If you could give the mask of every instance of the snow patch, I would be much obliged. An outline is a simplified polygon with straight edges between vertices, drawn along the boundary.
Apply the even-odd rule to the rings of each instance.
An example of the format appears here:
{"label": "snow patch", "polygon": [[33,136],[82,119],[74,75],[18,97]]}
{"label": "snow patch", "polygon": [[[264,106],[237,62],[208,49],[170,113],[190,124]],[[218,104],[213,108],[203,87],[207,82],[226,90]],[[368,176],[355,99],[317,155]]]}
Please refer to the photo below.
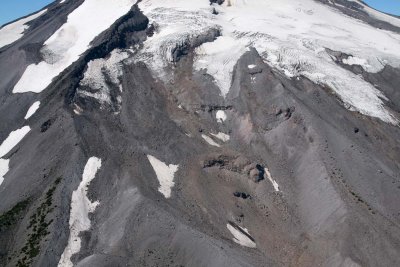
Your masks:
{"label": "snow patch", "polygon": [[226,142],[230,140],[230,136],[224,133],[220,132],[217,134],[215,134],[211,133],[211,135],[215,137],[224,142]]}
{"label": "snow patch", "polygon": [[149,155],[147,155],[148,159],[152,166],[155,172],[160,184],[160,187],[158,188],[159,192],[163,194],[166,198],[170,198],[171,196],[171,190],[175,183],[174,182],[174,176],[176,172],[178,169],[179,165],[172,165],[174,164],[167,165],[153,156]]}
{"label": "snow patch", "polygon": [[136,0],[116,0],[112,1],[106,0],[86,0],[68,16],[67,22],[52,35],[45,43],[41,51],[44,61],[37,64],[32,64],[28,66],[21,78],[15,86],[13,92],[16,93],[33,92],[38,93],[45,89],[52,81],[56,77],[65,69],[78,59],[90,46],[90,42],[103,31],[107,29],[119,18],[127,13],[136,2]]}
{"label": "snow patch", "polygon": [[28,126],[21,127],[23,128],[11,132],[9,135],[3,142],[0,146],[0,157],[2,157],[12,150],[25,136],[30,130],[31,130],[29,126]]}
{"label": "snow patch", "polygon": [[9,160],[7,159],[0,159],[0,185],[2,184],[4,180],[4,176],[8,173],[9,169]]}
{"label": "snow patch", "polygon": [[213,140],[213,139],[208,136],[204,134],[202,134],[202,137],[209,145],[217,147],[220,147],[220,145]]}
{"label": "snow patch", "polygon": [[227,118],[226,112],[221,110],[218,110],[216,113],[216,118],[219,123],[223,123]]}
{"label": "snow patch", "polygon": [[64,251],[58,264],[58,267],[72,267],[71,256],[79,252],[81,248],[81,242],[80,233],[89,230],[91,226],[91,223],[88,214],[93,212],[99,204],[99,201],[91,202],[87,196],[88,186],[95,177],[97,172],[101,167],[101,159],[94,157],[90,157],[84,169],[82,180],[77,189],[72,194],[70,216],[69,224],[70,228],[70,234],[67,246]]}
{"label": "snow patch", "polygon": [[248,66],[249,69],[253,69],[257,66],[253,64],[249,65]]}
{"label": "snow patch", "polygon": [[222,36],[217,38],[214,42],[206,43],[195,49],[196,57],[194,63],[194,68],[197,70],[205,69],[207,73],[215,79],[215,82],[221,91],[221,94],[224,98],[228,93],[231,86],[233,69],[239,59],[246,51],[246,43],[240,41],[229,36]]}
{"label": "snow patch", "polygon": [[281,191],[279,189],[279,186],[277,182],[273,179],[271,174],[268,168],[264,168],[265,170],[265,174],[266,174],[268,179],[271,183],[273,186],[275,191],[277,192]]}
{"label": "snow patch", "polygon": [[[112,104],[111,98],[111,94],[110,83],[119,88],[119,91],[122,92],[122,86],[119,79],[122,74],[123,61],[129,57],[129,52],[123,51],[116,49],[111,52],[108,58],[104,59],[104,58],[97,59],[90,61],[87,65],[87,69],[84,74],[84,77],[80,83],[80,87],[77,91],[78,94],[89,97],[94,98],[99,101],[101,105],[108,104]],[[91,90],[85,90],[84,86],[85,87],[89,87]],[[117,105],[121,105],[120,101]],[[117,100],[121,100],[119,97]]]}
{"label": "snow patch", "polygon": [[34,102],[28,110],[26,116],[25,115],[24,119],[28,119],[39,109],[40,105],[40,101],[35,101],[37,102]]}
{"label": "snow patch", "polygon": [[242,246],[248,247],[250,248],[254,248],[256,247],[256,243],[249,237],[249,233],[247,229],[236,225],[234,226],[230,223],[228,223],[227,226],[228,229],[234,237],[233,240],[236,243]]}
{"label": "snow patch", "polygon": [[39,17],[44,14],[47,10],[48,9],[46,9],[37,13],[25,18],[19,20],[15,22],[0,28],[0,48],[1,48],[14,42],[18,40],[23,37],[24,33],[29,27],[27,23]]}
{"label": "snow patch", "polygon": [[365,59],[355,57],[351,56],[346,59],[344,59],[341,61],[345,64],[350,65],[359,65],[366,68],[369,66],[367,60]]}

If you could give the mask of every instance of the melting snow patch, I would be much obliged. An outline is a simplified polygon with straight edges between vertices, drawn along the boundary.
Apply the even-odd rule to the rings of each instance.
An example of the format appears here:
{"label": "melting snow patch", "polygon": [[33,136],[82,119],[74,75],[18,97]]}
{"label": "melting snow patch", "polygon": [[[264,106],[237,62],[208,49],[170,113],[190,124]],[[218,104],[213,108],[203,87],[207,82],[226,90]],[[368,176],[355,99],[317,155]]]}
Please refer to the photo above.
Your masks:
{"label": "melting snow patch", "polygon": [[148,159],[152,166],[155,172],[160,184],[160,187],[158,188],[159,192],[163,194],[166,198],[170,198],[171,194],[171,190],[175,183],[174,182],[174,176],[176,172],[178,169],[179,165],[172,165],[174,164],[167,165],[153,156],[149,155],[147,155]]}
{"label": "melting snow patch", "polygon": [[248,66],[249,69],[253,69],[257,66],[253,64],[249,65]]}
{"label": "melting snow patch", "polygon": [[233,225],[232,223],[228,223],[227,226],[228,229],[234,237],[233,240],[234,242],[243,246],[251,248],[255,248],[256,246],[256,242],[255,244],[254,239],[249,235],[248,230],[237,225]]}
{"label": "melting snow patch", "polygon": [[272,184],[273,186],[275,191],[279,192],[280,190],[279,191],[279,186],[277,182],[273,179],[270,172],[268,168],[265,168],[265,173],[267,176],[267,177]]}
{"label": "melting snow patch", "polygon": [[346,59],[344,59],[341,61],[345,64],[350,65],[359,65],[364,67],[365,66],[369,66],[367,61],[368,60],[359,58],[351,56]]}
{"label": "melting snow patch", "polygon": [[60,28],[45,42],[41,52],[44,60],[38,64],[33,64],[28,66],[21,78],[15,86],[13,92],[16,93],[33,92],[38,93],[45,89],[52,81],[53,79],[74,62],[90,47],[90,42],[103,31],[107,29],[119,18],[129,11],[136,0],[116,0],[112,1],[106,0],[85,0],[81,5],[68,15],[68,21]]}
{"label": "melting snow patch", "polygon": [[79,252],[81,248],[81,239],[79,235],[81,232],[89,230],[91,226],[91,223],[88,214],[93,212],[100,203],[97,201],[92,203],[87,196],[88,186],[95,177],[97,172],[101,167],[101,159],[94,157],[90,157],[85,167],[81,182],[77,189],[72,194],[70,216],[69,224],[70,228],[70,234],[67,246],[64,251],[58,264],[59,267],[72,267],[71,256]]}
{"label": "melting snow patch", "polygon": [[[77,91],[78,94],[89,97],[97,99],[101,104],[112,104],[111,97],[111,90],[109,85],[110,83],[119,88],[119,91],[122,92],[122,86],[120,83],[119,78],[122,74],[122,61],[129,57],[129,55],[127,52],[116,49],[111,52],[110,56],[106,59],[101,58],[90,61],[87,66],[87,69],[84,74],[84,77],[80,83],[80,87]],[[91,91],[86,91],[83,87],[89,87]],[[119,101],[118,105],[122,104]],[[117,100],[121,100],[118,97]]]}
{"label": "melting snow patch", "polygon": [[16,41],[22,37],[23,37],[24,33],[24,31],[28,29],[29,27],[27,23],[39,17],[44,14],[47,10],[48,9],[45,9],[35,14],[25,18],[19,20],[15,22],[5,26],[0,29],[0,48],[10,44]]}
{"label": "melting snow patch", "polygon": [[230,136],[224,133],[220,132],[218,134],[214,134],[212,133],[210,134],[224,142],[226,142],[230,140]]}
{"label": "melting snow patch", "polygon": [[224,122],[227,118],[227,116],[225,112],[226,111],[218,110],[216,113],[216,118],[219,123],[220,123]]}
{"label": "melting snow patch", "polygon": [[3,142],[0,146],[0,157],[2,157],[12,150],[25,136],[30,130],[31,130],[29,126],[28,126],[21,127],[23,128],[11,132],[9,135]]}
{"label": "melting snow patch", "polygon": [[217,147],[220,147],[220,145],[213,140],[213,139],[206,135],[202,134],[202,138],[210,145]]}
{"label": "melting snow patch", "polygon": [[215,82],[221,91],[221,95],[225,97],[229,91],[231,86],[233,69],[239,59],[246,51],[245,43],[241,42],[241,41],[228,36],[222,36],[217,38],[214,42],[206,43],[195,49],[196,56],[194,64],[194,68],[197,70],[205,69],[207,73],[215,79]]}
{"label": "melting snow patch", "polygon": [[40,105],[40,101],[35,101],[37,102],[34,102],[30,108],[29,108],[25,117],[25,119],[28,119],[29,118],[39,109]]}
{"label": "melting snow patch", "polygon": [[9,160],[7,159],[0,159],[0,185],[2,184],[4,180],[4,176],[6,175],[9,170]]}

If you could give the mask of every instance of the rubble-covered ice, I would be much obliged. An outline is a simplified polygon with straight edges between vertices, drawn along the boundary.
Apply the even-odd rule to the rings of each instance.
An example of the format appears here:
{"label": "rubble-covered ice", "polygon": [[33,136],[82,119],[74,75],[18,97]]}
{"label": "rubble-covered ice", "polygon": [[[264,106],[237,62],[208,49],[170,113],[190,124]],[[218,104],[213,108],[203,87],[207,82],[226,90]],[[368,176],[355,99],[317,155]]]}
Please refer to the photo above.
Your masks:
{"label": "rubble-covered ice", "polygon": [[[357,111],[365,115],[379,118],[386,122],[395,124],[399,122],[384,104],[385,96],[371,84],[337,64],[329,55],[326,48],[352,55],[356,58],[365,59],[365,63],[361,66],[369,72],[379,72],[387,63],[395,67],[400,67],[400,35],[375,28],[361,21],[341,14],[334,9],[311,0],[252,0],[236,0],[226,1],[221,5],[213,5],[219,15],[213,15],[208,1],[196,0],[191,1],[177,0],[156,1],[152,0],[140,1],[139,6],[150,19],[152,23],[159,25],[159,30],[145,43],[145,52],[141,57],[157,75],[162,76],[164,67],[171,61],[170,53],[164,53],[165,47],[184,41],[187,35],[194,35],[206,31],[206,27],[220,27],[222,36],[212,42],[203,44],[196,49],[194,70],[203,69],[214,78],[221,91],[221,95],[225,96],[229,91],[232,80],[232,71],[238,59],[250,47],[255,47],[266,63],[276,68],[289,77],[304,76],[319,84],[327,86],[332,89],[343,102],[348,109]],[[150,54],[156,54],[155,58]]]}
{"label": "rubble-covered ice", "polygon": [[106,0],[85,0],[81,5],[68,15],[67,22],[60,28],[45,42],[41,52],[44,61],[37,64],[32,64],[28,66],[21,78],[15,86],[13,90],[14,93],[34,92],[38,93],[45,89],[52,81],[56,77],[65,69],[78,59],[80,55],[86,51],[90,46],[91,41],[102,32],[106,30],[119,18],[127,13],[136,2],[136,0],[116,0],[112,1]]}

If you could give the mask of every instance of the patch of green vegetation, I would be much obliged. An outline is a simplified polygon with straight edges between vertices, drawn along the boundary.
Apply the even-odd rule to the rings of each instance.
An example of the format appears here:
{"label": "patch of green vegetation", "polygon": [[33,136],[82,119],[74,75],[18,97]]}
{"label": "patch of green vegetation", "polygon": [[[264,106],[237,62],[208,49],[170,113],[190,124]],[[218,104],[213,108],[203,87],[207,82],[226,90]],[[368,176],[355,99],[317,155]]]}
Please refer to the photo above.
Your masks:
{"label": "patch of green vegetation", "polygon": [[30,203],[30,199],[29,198],[27,199],[22,201],[16,204],[13,208],[1,215],[0,216],[0,232],[2,232],[6,230],[10,227],[14,225],[20,218],[20,215],[22,211],[24,211],[29,204]]}
{"label": "patch of green vegetation", "polygon": [[17,263],[17,267],[26,267],[31,266],[35,257],[39,255],[40,251],[41,242],[50,232],[47,230],[49,225],[51,225],[53,221],[52,219],[48,220],[47,217],[54,209],[52,206],[53,199],[53,195],[58,185],[61,181],[61,176],[54,183],[54,184],[46,193],[44,199],[33,215],[30,217],[30,221],[27,229],[32,231],[28,235],[28,239],[25,244],[20,253],[20,258]]}

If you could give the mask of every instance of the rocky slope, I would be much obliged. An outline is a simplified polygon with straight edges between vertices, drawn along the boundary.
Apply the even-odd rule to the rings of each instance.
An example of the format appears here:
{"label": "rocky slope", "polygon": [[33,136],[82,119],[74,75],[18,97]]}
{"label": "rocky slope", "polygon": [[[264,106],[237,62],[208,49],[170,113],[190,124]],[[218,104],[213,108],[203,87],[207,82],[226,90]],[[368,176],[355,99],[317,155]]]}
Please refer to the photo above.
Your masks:
{"label": "rocky slope", "polygon": [[285,0],[279,1],[141,0],[62,0],[51,4],[39,12],[0,28],[0,266],[396,266],[400,265],[400,92],[400,19],[373,10],[360,1],[334,0]]}

